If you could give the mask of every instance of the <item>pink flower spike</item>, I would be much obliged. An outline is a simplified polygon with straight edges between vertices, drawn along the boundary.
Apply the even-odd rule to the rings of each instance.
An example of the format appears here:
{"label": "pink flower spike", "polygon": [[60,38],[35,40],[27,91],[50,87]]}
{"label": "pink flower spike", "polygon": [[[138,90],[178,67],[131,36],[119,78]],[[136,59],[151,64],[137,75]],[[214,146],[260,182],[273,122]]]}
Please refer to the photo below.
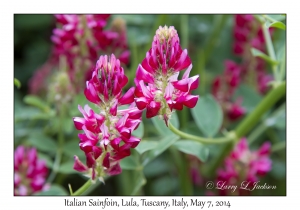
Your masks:
{"label": "pink flower spike", "polygon": [[[97,178],[102,179],[105,174],[111,175],[121,173],[121,169],[119,165],[118,161],[130,155],[130,148],[136,147],[141,140],[131,135],[134,130],[138,127],[141,121],[142,111],[137,108],[134,102],[134,92],[139,90],[141,95],[145,95],[146,103],[146,108],[153,97],[152,88],[148,89],[141,80],[138,88],[131,87],[125,94],[122,94],[122,89],[126,84],[128,80],[124,73],[124,69],[120,66],[120,62],[113,54],[110,57],[106,56],[100,56],[92,75],[91,79],[87,82],[87,86],[85,93],[87,99],[96,104],[100,109],[100,113],[95,113],[90,107],[85,106],[84,111],[79,105],[79,108],[84,118],[74,117],[75,128],[84,130],[84,133],[78,135],[80,141],[79,145],[80,149],[84,151],[86,158],[86,166],[77,160],[78,170],[84,171],[89,170],[91,178],[94,180]],[[126,105],[131,104],[127,109],[118,109],[118,105]]]}
{"label": "pink flower spike", "polygon": [[37,151],[35,148],[28,148],[20,145],[16,148],[15,152],[14,179],[14,195],[31,195],[36,192],[42,191],[46,181],[46,177],[48,173],[48,169],[47,169],[45,161],[38,158]]}
{"label": "pink flower spike", "polygon": [[[218,177],[216,181],[221,181],[235,185],[235,184],[239,184],[239,180],[243,180],[251,182],[255,182],[259,181],[260,177],[264,175],[270,171],[272,166],[272,162],[267,153],[269,145],[265,143],[259,150],[255,151],[250,151],[248,145],[246,138],[242,138],[228,157],[225,159],[223,167],[217,170]],[[226,190],[221,192],[223,195],[227,195],[230,193]]]}
{"label": "pink flower spike", "polygon": [[[190,78],[188,77],[192,68],[191,60],[186,49],[182,50],[180,46],[179,39],[177,32],[173,26],[169,27],[166,26],[162,27],[160,26],[157,30],[152,42],[152,46],[146,54],[146,57],[138,67],[136,73],[136,77],[135,82],[136,86],[135,93],[135,101],[138,109],[142,110],[146,108],[146,117],[149,118],[159,115],[166,121],[166,126],[168,123],[167,121],[171,116],[173,109],[182,110],[184,105],[190,108],[195,106],[198,100],[198,96],[194,96],[190,95],[192,90],[197,89],[199,84],[199,78],[198,74]],[[186,69],[181,80],[178,79],[179,71],[183,70]]]}

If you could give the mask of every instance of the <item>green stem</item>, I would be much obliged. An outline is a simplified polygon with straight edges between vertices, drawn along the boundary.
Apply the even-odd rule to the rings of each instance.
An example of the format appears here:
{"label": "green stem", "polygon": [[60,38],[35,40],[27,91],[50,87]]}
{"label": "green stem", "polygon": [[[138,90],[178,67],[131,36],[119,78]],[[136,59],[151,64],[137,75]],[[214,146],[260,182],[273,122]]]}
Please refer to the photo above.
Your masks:
{"label": "green stem", "polygon": [[68,184],[69,189],[70,193],[70,195],[73,195],[73,191],[71,185],[72,184]]}
{"label": "green stem", "polygon": [[176,148],[172,147],[170,147],[170,150],[173,160],[175,163],[179,172],[179,177],[182,193],[183,195],[188,196],[193,195],[193,187],[190,176],[189,175],[189,167],[187,163],[188,161],[185,155],[180,153]]}
{"label": "green stem", "polygon": [[262,27],[263,29],[263,33],[266,43],[267,50],[269,55],[271,58],[271,59],[276,61],[277,60],[276,56],[272,42],[270,33],[269,32],[268,27],[264,26],[266,25],[264,23]]}
{"label": "green stem", "polygon": [[57,151],[55,158],[55,161],[54,162],[52,171],[47,180],[48,183],[54,182],[53,181],[55,178],[60,165],[60,163],[62,156],[62,152],[60,151],[60,147]]}
{"label": "green stem", "polygon": [[278,21],[272,18],[267,15],[264,15],[262,16],[272,22],[276,22]]}
{"label": "green stem", "polygon": [[267,111],[280,99],[285,95],[286,91],[286,84],[287,83],[283,82],[276,87],[270,91],[267,95],[259,104],[252,113],[248,115],[239,125],[236,129],[235,132],[237,136],[237,140],[242,137],[246,135],[258,122],[266,111]]}
{"label": "green stem", "polygon": [[172,132],[181,137],[184,139],[188,139],[192,140],[205,144],[221,144],[230,142],[234,140],[235,139],[235,135],[234,132],[230,132],[228,136],[219,138],[205,138],[196,136],[180,131],[176,128],[169,122],[169,128]]}
{"label": "green stem", "polygon": [[65,114],[64,109],[64,105],[61,105],[59,113],[60,124],[58,134],[58,148],[56,154],[54,163],[52,171],[47,180],[47,182],[52,183],[55,178],[60,166],[60,163],[62,158],[63,152],[64,138],[63,121]]}
{"label": "green stem", "polygon": [[[268,53],[272,60],[277,61],[277,58],[274,49],[273,44],[271,39],[271,35],[270,35],[268,27],[264,24],[262,24],[262,28],[265,41],[266,41],[266,45]],[[280,81],[280,78],[278,74],[277,68],[277,64],[272,64],[272,68],[276,83]]]}
{"label": "green stem", "polygon": [[226,21],[229,16],[230,15],[216,15],[218,16],[214,16],[217,18],[215,23],[214,26],[213,30],[210,36],[208,36],[208,41],[207,39],[206,44],[204,47],[204,49],[206,61],[208,61],[212,52],[218,41],[219,36],[222,31],[224,26],[225,26]]}
{"label": "green stem", "polygon": [[285,74],[286,60],[286,49],[284,45],[283,56],[283,60],[281,62],[279,69],[279,74],[280,80],[284,80]]}
{"label": "green stem", "polygon": [[[236,142],[235,143],[243,136],[247,134],[257,123],[261,118],[265,112],[269,110],[279,99],[285,95],[286,91],[286,86],[285,81],[278,86],[270,91],[268,94],[260,103],[251,114],[246,117],[239,125],[235,131],[236,138]],[[225,146],[219,154],[219,155],[210,166],[206,171],[206,176],[210,176],[214,174],[217,168],[223,163],[224,159],[230,152],[233,148],[235,144],[231,143]]]}
{"label": "green stem", "polygon": [[181,37],[181,45],[183,49],[187,49],[188,48],[188,44],[189,38],[188,39],[189,34],[188,19],[188,15],[180,15],[180,21]]}
{"label": "green stem", "polygon": [[[99,187],[99,185],[103,182],[101,181],[98,182],[98,181],[95,183],[84,192],[80,195],[84,195],[82,196],[87,195],[88,195],[92,192],[98,187]],[[106,181],[109,177],[110,176],[106,176],[102,179],[104,179],[104,182],[103,183],[107,182]]]}
{"label": "green stem", "polygon": [[280,141],[282,142],[279,142],[272,146],[271,151],[272,153],[275,152],[279,151],[286,148],[286,142],[284,141]]}
{"label": "green stem", "polygon": [[71,195],[76,196],[82,195],[87,189],[88,191],[88,188],[92,185],[92,181],[90,178],[87,182],[76,191]]}
{"label": "green stem", "polygon": [[212,176],[214,176],[217,169],[224,161],[224,160],[229,154],[233,149],[235,144],[233,143],[235,142],[231,142],[224,145],[224,146],[221,150],[218,157],[214,159],[213,160],[211,164],[206,167],[203,168],[203,175],[208,178],[212,178]]}
{"label": "green stem", "polygon": [[279,137],[278,139],[278,135],[275,131],[274,128],[270,128],[268,129],[267,129],[266,133],[268,137],[272,142],[272,143],[276,143],[281,141]]}
{"label": "green stem", "polygon": [[130,44],[131,55],[130,57],[131,61],[130,62],[130,67],[129,71],[127,75],[128,75],[128,82],[125,87],[126,88],[130,88],[132,86],[133,80],[135,77],[136,72],[136,68],[137,68],[139,64],[138,51],[137,46],[135,42],[131,43]]}
{"label": "green stem", "polygon": [[262,122],[261,124],[257,126],[255,130],[248,136],[247,141],[248,139],[248,143],[249,145],[251,144],[268,128],[268,126],[264,123],[266,122]]}
{"label": "green stem", "polygon": [[271,126],[269,122],[268,122],[269,120],[274,121],[273,117],[274,118],[276,118],[277,115],[284,110],[285,110],[286,105],[284,102],[280,107],[275,110],[270,116],[262,121],[251,133],[247,138],[248,142],[249,145],[253,143],[261,134],[270,128],[273,124]]}

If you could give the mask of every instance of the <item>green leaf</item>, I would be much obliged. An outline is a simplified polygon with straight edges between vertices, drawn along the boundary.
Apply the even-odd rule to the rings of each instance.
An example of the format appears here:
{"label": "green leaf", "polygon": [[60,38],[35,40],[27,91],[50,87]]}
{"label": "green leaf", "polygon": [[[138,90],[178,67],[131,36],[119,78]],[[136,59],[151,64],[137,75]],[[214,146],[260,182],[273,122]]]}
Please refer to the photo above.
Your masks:
{"label": "green leaf", "polygon": [[167,173],[171,170],[172,165],[170,165],[167,159],[163,156],[159,156],[159,157],[155,159],[144,167],[144,170],[143,170],[146,177],[149,178],[161,176],[162,174]]}
{"label": "green leaf", "polygon": [[133,135],[139,138],[142,138],[144,135],[144,125],[142,121],[141,123],[140,123],[138,128],[132,132]]}
{"label": "green leaf", "polygon": [[286,164],[284,162],[277,160],[272,160],[272,168],[270,172],[270,173],[274,178],[278,179],[282,179],[286,177]]}
{"label": "green leaf", "polygon": [[79,138],[78,140],[76,139],[77,140],[72,139],[72,140],[64,144],[63,149],[63,153],[69,156],[69,158],[73,158],[75,154],[77,156],[78,156],[80,160],[82,160],[86,157],[85,156],[84,152],[80,149],[79,144]]}
{"label": "green leaf", "polygon": [[271,59],[270,57],[261,51],[257,49],[253,48],[251,48],[251,52],[254,57],[259,57],[270,63],[270,64],[277,65],[279,62],[276,60]]}
{"label": "green leaf", "polygon": [[49,152],[56,153],[57,149],[58,149],[57,146],[56,142],[51,138],[45,135],[44,133],[40,132],[33,132],[28,138],[28,142],[33,146],[37,148],[37,149],[45,152]]}
{"label": "green leaf", "polygon": [[196,107],[191,110],[192,114],[193,117],[197,125],[206,137],[211,137],[215,136],[218,132],[222,124],[223,119],[223,115],[222,110],[219,104],[214,98],[213,96],[209,94],[200,98],[196,106]]}
{"label": "green leaf", "polygon": [[174,145],[178,150],[184,153],[196,156],[199,160],[204,162],[207,160],[209,152],[209,149],[202,145],[201,143],[190,140],[182,140],[175,142]]}
{"label": "green leaf", "polygon": [[285,111],[281,111],[283,112],[280,112],[278,116],[276,116],[276,121],[274,126],[279,129],[286,129],[286,115]]}
{"label": "green leaf", "polygon": [[14,85],[19,89],[21,86],[21,84],[19,80],[15,78],[14,79]]}
{"label": "green leaf", "polygon": [[269,28],[278,28],[284,30],[286,30],[286,25],[284,23],[277,21],[273,22],[266,23],[266,26]]}
{"label": "green leaf", "polygon": [[58,170],[59,173],[67,174],[71,174],[78,173],[77,171],[73,169],[74,163],[74,161],[70,161],[72,160],[66,162],[62,164],[61,164]]}
{"label": "green leaf", "polygon": [[45,196],[63,196],[68,195],[68,193],[64,188],[59,185],[55,184],[51,184],[51,186],[48,190],[40,192],[39,192],[32,195]]}
{"label": "green leaf", "polygon": [[48,168],[52,168],[53,166],[53,162],[49,156],[42,153],[38,153],[38,155],[39,159],[44,160],[45,160],[46,164]]}
{"label": "green leaf", "polygon": [[242,99],[242,107],[244,107],[248,113],[252,112],[257,105],[262,99],[262,96],[257,93],[254,89],[247,85],[246,85],[243,84],[239,86],[234,95],[234,99],[236,100],[241,97]]}
{"label": "green leaf", "polygon": [[265,124],[270,127],[273,126],[279,129],[281,129],[285,130],[286,128],[286,104],[285,104],[281,106],[278,111],[275,112],[272,116],[267,119],[266,118]]}
{"label": "green leaf", "polygon": [[139,154],[142,154],[147,151],[150,150],[155,149],[153,148],[157,147],[158,141],[148,141],[144,139],[138,144],[139,145],[135,148]]}
{"label": "green leaf", "polygon": [[34,95],[27,95],[24,97],[24,101],[26,104],[34,106],[40,109],[45,112],[49,112],[50,111],[50,107],[48,106],[46,102],[45,102],[40,98]]}
{"label": "green leaf", "polygon": [[285,14],[281,14],[277,15],[269,14],[270,15],[265,15],[268,17],[276,21],[282,21],[286,19],[286,18]]}
{"label": "green leaf", "polygon": [[[163,135],[164,136],[169,134],[173,134],[166,125],[164,120],[159,118],[158,116],[151,118],[152,121],[156,129],[158,130],[159,134]],[[173,112],[171,118],[170,117],[169,121],[174,127],[179,128],[179,122],[178,117],[176,113],[177,112]]]}
{"label": "green leaf", "polygon": [[278,67],[280,77],[279,78],[282,82],[285,78],[286,74],[286,46],[284,43],[283,45],[280,49],[277,55],[277,59],[280,60],[279,69]]}
{"label": "green leaf", "polygon": [[62,122],[63,126],[63,131],[67,134],[69,134],[73,132],[74,130],[75,132],[75,128],[74,123],[72,118],[68,118],[67,117],[63,118]]}
{"label": "green leaf", "polygon": [[172,194],[172,196],[178,187],[178,185],[179,181],[173,176],[162,176],[164,177],[160,177],[157,179],[155,181],[150,187],[154,195],[168,195]]}
{"label": "green leaf", "polygon": [[16,109],[15,112],[15,122],[18,122],[26,120],[26,121],[30,119],[31,120],[48,120],[52,118],[55,114],[53,110],[52,109],[49,113],[45,113],[43,112],[39,109],[35,107],[23,107],[20,109]]}
{"label": "green leaf", "polygon": [[138,169],[139,165],[136,159],[132,156],[129,156],[125,158],[120,161],[120,165],[122,169],[127,170],[134,170]]}
{"label": "green leaf", "polygon": [[134,187],[132,191],[131,195],[137,195],[140,189],[146,184],[146,180],[142,171],[136,171],[133,176],[134,176],[134,180],[135,180],[133,184]]}
{"label": "green leaf", "polygon": [[144,159],[143,164],[143,166],[147,165],[147,164],[162,153],[172,145],[179,139],[179,137],[173,134],[172,134],[165,137],[161,140],[160,140],[155,148],[148,153]]}

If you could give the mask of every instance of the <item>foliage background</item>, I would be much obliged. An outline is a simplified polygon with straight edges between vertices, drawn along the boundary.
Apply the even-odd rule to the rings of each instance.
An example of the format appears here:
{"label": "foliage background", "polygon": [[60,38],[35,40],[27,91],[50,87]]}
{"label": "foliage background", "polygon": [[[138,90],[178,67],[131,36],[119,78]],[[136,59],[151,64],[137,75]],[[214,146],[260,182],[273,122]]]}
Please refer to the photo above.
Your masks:
{"label": "foliage background", "polygon": [[[111,19],[121,17],[126,21],[129,46],[131,53],[131,62],[127,68],[128,74],[134,75],[137,66],[142,60],[150,47],[153,36],[159,25],[174,26],[178,31],[182,47],[187,48],[193,64],[191,75],[200,74],[201,82],[199,89],[200,96],[210,92],[212,79],[217,75],[222,73],[224,69],[224,60],[229,59],[239,62],[240,60],[232,53],[233,37],[232,33],[233,21],[233,15],[199,15],[195,14],[191,15],[170,14],[166,15],[141,15],[135,14],[131,15],[113,14]],[[36,132],[46,126],[45,122],[26,120],[35,112],[22,100],[28,92],[28,82],[33,74],[48,58],[51,47],[50,37],[55,24],[53,15],[14,15],[14,77],[20,80],[22,85],[20,89],[14,88],[14,111],[15,115],[14,146],[21,144],[35,145],[34,141],[29,138],[36,138]],[[178,171],[172,159],[171,151],[167,150],[147,165],[143,170],[145,177],[147,181],[139,193],[141,195],[182,195],[184,190],[180,184]],[[273,163],[272,171],[260,181],[277,186],[276,190],[256,190],[253,195],[286,195],[286,153],[284,149],[271,155]],[[130,195],[135,181],[133,170],[123,170],[121,175],[109,178],[104,185],[97,185],[91,190],[90,195]],[[71,157],[65,157],[66,168],[60,171],[54,181],[58,186],[67,191],[69,182],[72,186],[73,190],[78,188],[86,181],[83,177],[70,169],[72,157],[80,148],[71,147],[64,153]],[[264,141],[269,140],[273,142],[286,141],[285,109],[282,116],[276,119],[277,123],[266,130],[252,146],[257,149]],[[184,114],[189,122],[185,124],[179,122],[182,130],[201,136],[202,134],[195,123],[189,110],[185,110]],[[150,120],[143,120],[144,126],[144,137],[159,140],[161,139],[154,125]],[[243,97],[247,99],[247,107],[253,108],[263,97],[253,90],[247,93],[243,92]],[[276,30],[273,37],[275,51],[279,50],[285,42],[285,31]],[[53,151],[44,150],[40,148],[41,157],[46,158],[50,167],[53,163],[54,157]],[[199,187],[194,186],[193,195],[205,195],[205,186]],[[64,126],[72,132],[76,132],[72,125],[72,117],[64,122]],[[199,55],[203,51],[208,52],[204,68]],[[70,135],[68,141],[78,142],[77,133]],[[219,150],[212,145],[210,151],[212,156]],[[285,98],[276,105],[278,107],[284,103]],[[178,113],[180,121],[183,115]],[[55,135],[50,142],[55,141]]]}

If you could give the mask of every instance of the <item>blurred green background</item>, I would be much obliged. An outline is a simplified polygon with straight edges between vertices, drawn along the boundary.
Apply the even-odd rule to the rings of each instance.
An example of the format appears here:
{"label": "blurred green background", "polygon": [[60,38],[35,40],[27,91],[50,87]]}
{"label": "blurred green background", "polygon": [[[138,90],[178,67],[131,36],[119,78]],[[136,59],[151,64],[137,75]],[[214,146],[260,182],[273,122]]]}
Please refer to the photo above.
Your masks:
{"label": "blurred green background", "polygon": [[[193,64],[193,69],[190,76],[200,74],[201,82],[199,93],[203,94],[211,92],[211,83],[214,77],[222,73],[224,69],[224,60],[230,59],[240,63],[240,59],[232,53],[233,37],[233,29],[234,19],[233,15],[196,15],[198,14],[188,15],[171,14],[165,15],[154,15],[150,14],[142,15],[135,14],[131,15],[113,14],[109,21],[119,16],[126,21],[127,29],[127,37],[131,54],[131,61],[127,68],[130,73],[134,73],[138,65],[144,58],[146,53],[149,49],[155,32],[160,25],[174,26],[178,32],[180,39],[182,48],[188,48],[188,52]],[[28,81],[36,70],[46,61],[50,54],[51,46],[51,42],[50,37],[55,26],[55,20],[53,15],[22,15],[14,15],[14,77],[20,80],[22,85],[20,89],[15,88],[14,93],[15,112],[21,112],[25,105],[22,98],[28,93]],[[181,188],[178,181],[178,173],[175,165],[173,163],[171,151],[166,151],[150,163],[144,168],[144,172],[147,182],[144,186],[141,193],[143,195],[182,195]],[[277,185],[277,189],[272,191],[264,190],[255,191],[254,194],[261,195],[286,195],[286,157],[285,150],[272,155],[273,165],[272,171],[265,177],[261,180],[273,185]],[[123,170],[121,175],[109,178],[105,185],[97,186],[92,191],[90,195],[128,195],[134,178],[132,176],[131,171]],[[265,140],[278,139],[283,142],[286,138],[286,131],[285,126],[282,128],[273,128],[262,134],[252,147],[259,147]],[[72,184],[73,190],[79,188],[85,181],[78,173],[60,175],[55,181],[61,184],[66,190],[68,182]],[[27,122],[21,124],[15,125],[15,144],[19,144],[30,131],[26,131]],[[191,116],[190,112],[186,112],[188,116],[188,125],[183,125],[181,129],[201,136],[201,132],[197,127]],[[285,43],[285,32],[280,30],[276,30],[273,36],[274,49],[277,50]],[[144,136],[155,138],[160,138],[151,121],[144,121]],[[194,195],[205,195],[205,185],[201,187],[194,186]],[[211,154],[213,155],[219,151],[215,146],[211,146]],[[200,54],[205,52],[206,56],[204,67]],[[251,97],[256,97],[252,93],[248,96],[251,104]],[[277,105],[284,104],[284,100]],[[258,103],[252,103],[251,106],[254,106]],[[285,121],[285,117],[279,120]]]}

